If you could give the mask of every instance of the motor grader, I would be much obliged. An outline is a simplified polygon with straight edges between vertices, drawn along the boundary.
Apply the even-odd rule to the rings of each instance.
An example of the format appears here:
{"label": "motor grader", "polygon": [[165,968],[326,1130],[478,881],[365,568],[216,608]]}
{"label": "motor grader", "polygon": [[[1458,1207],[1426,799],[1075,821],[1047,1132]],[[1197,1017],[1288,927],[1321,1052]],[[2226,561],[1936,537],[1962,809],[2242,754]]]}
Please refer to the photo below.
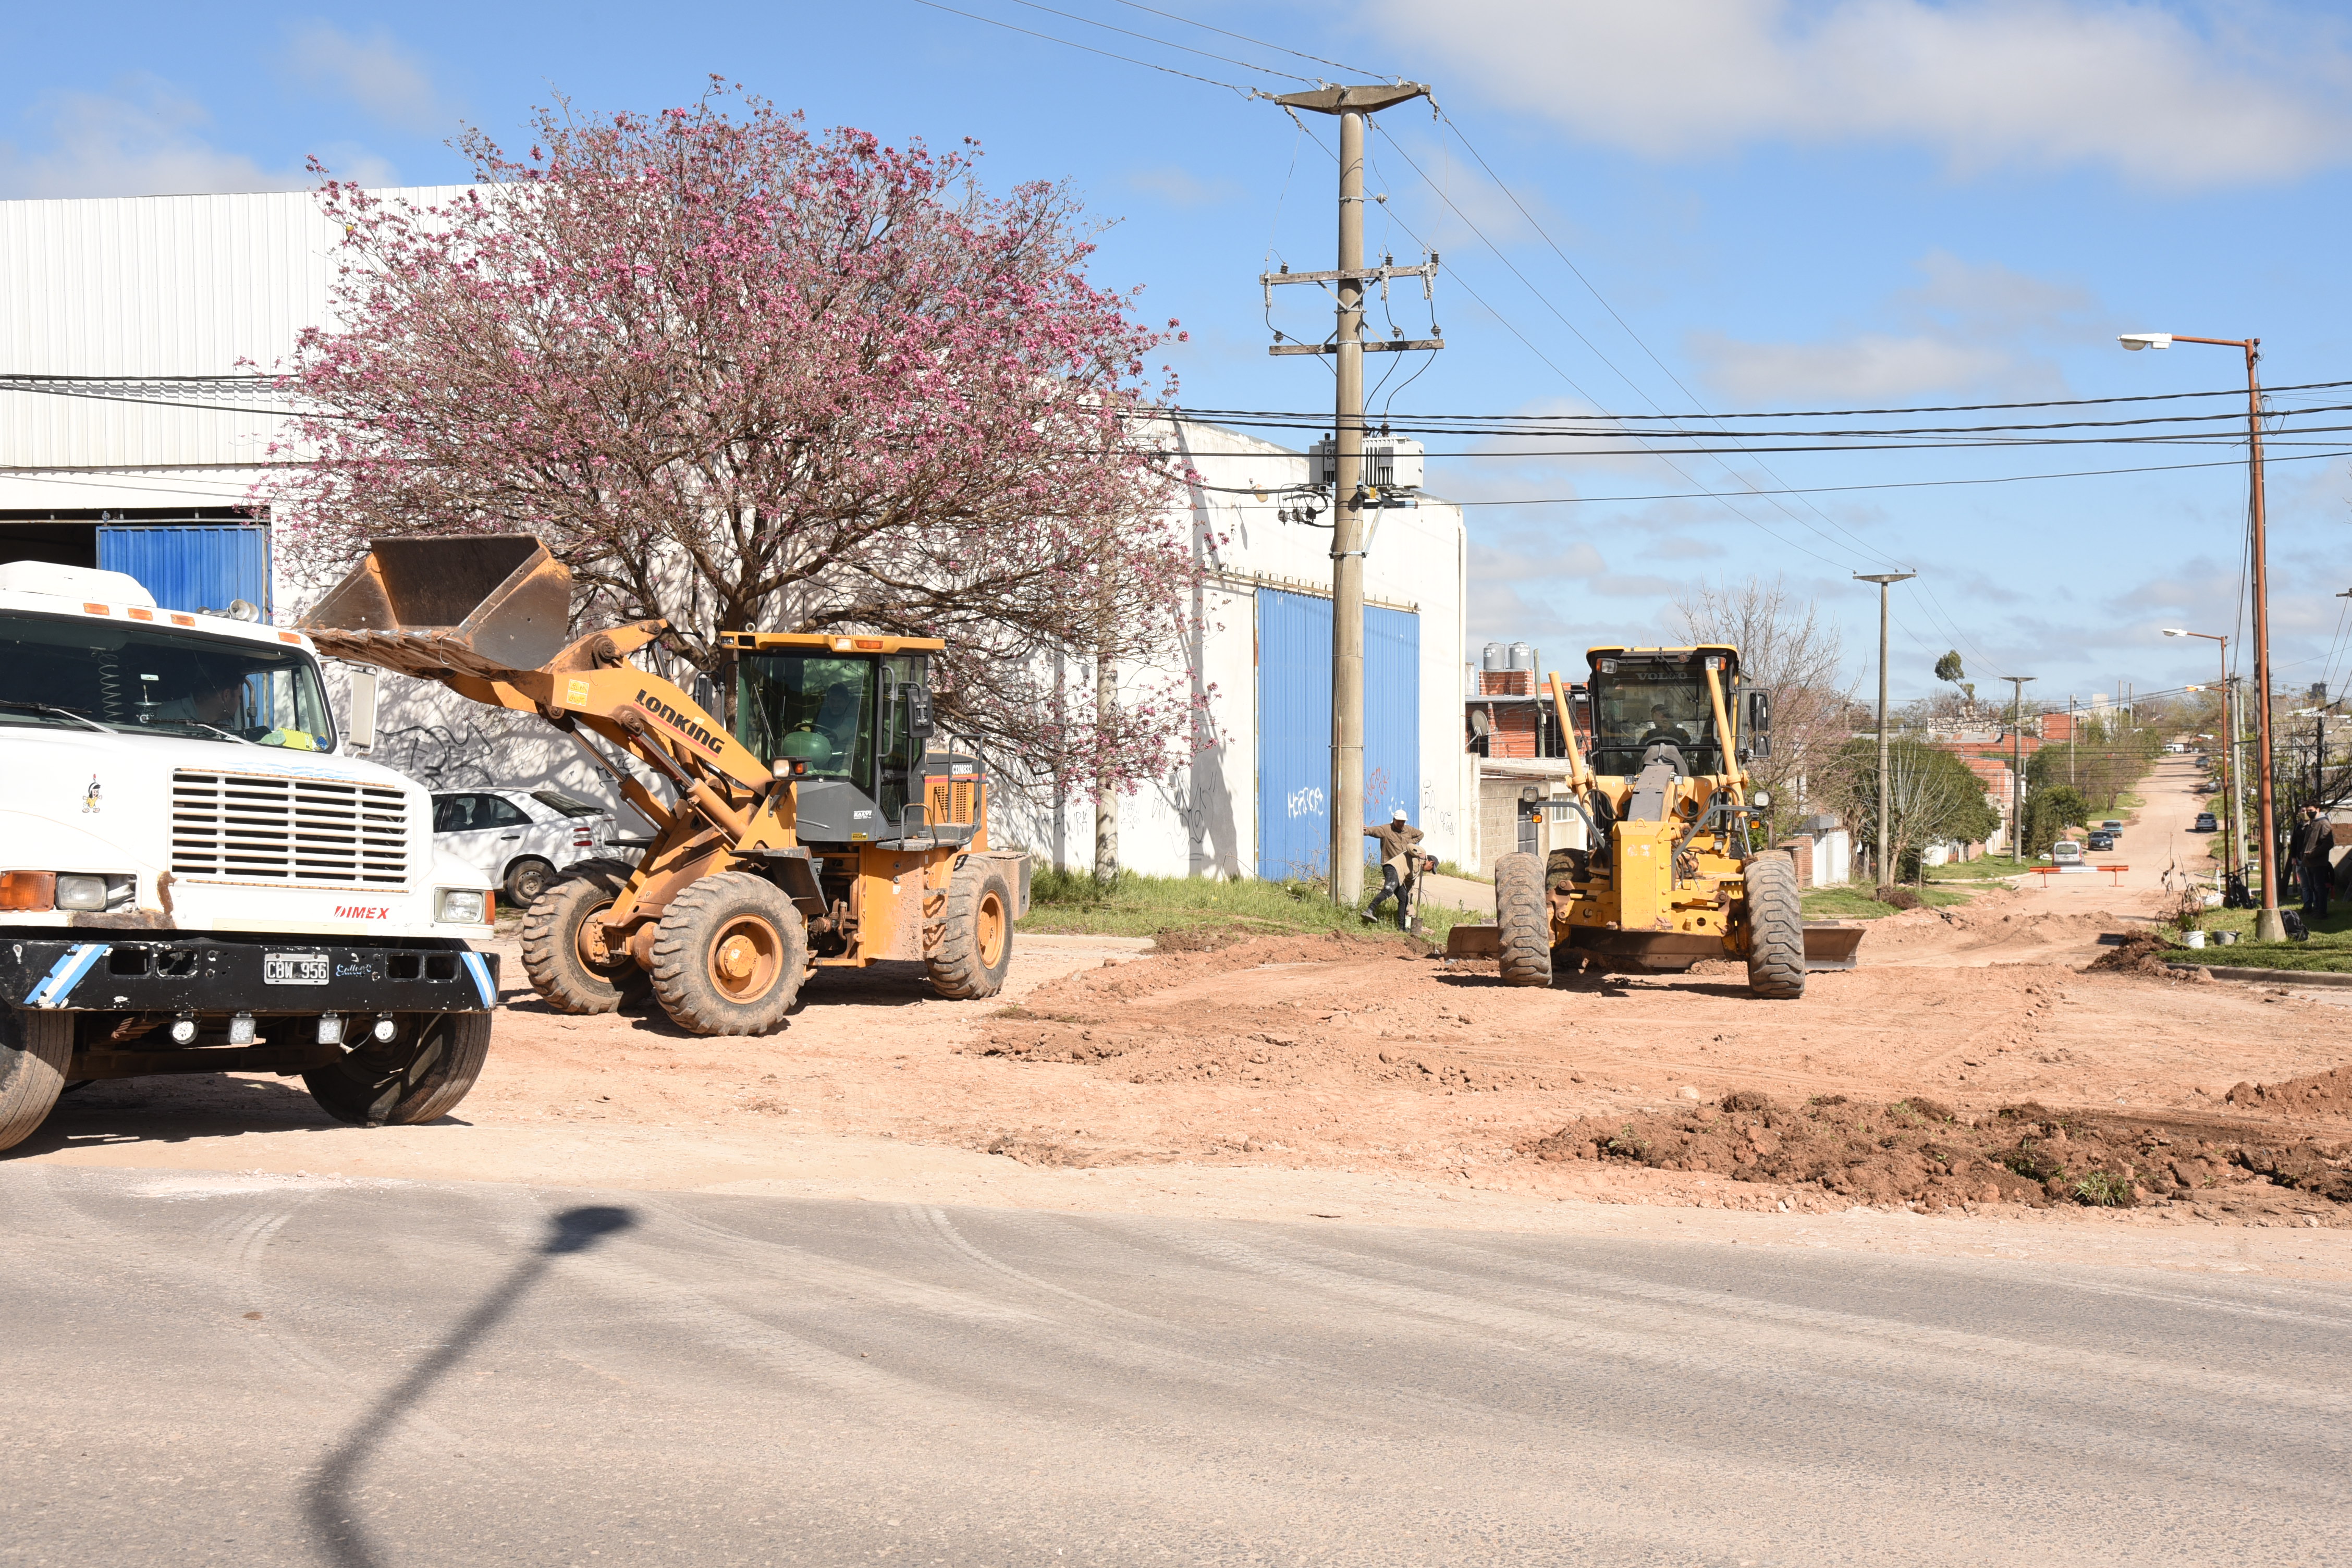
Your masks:
{"label": "motor grader", "polygon": [[1809,969],[1852,968],[1859,931],[1802,921],[1795,865],[1786,854],[1755,843],[1767,797],[1751,790],[1747,759],[1769,753],[1770,694],[1741,684],[1738,651],[1724,644],[1675,648],[1606,647],[1589,649],[1589,727],[1577,724],[1556,673],[1548,683],[1569,761],[1570,847],[1502,856],[1496,863],[1496,921],[1491,926],[1456,926],[1449,937],[1449,957],[1495,957],[1507,984],[1544,986],[1560,967],[1674,973],[1706,958],[1745,958],[1752,991],[1765,997],[1800,997]]}
{"label": "motor grader", "polygon": [[[928,660],[944,643],[916,637],[721,632],[736,673],[735,723],[727,725],[674,684],[629,662],[667,627],[658,618],[572,637],[570,573],[530,535],[372,540],[370,554],[301,621],[322,654],[432,680],[478,702],[538,715],[572,740],[656,830],[637,866],[604,858],[572,865],[527,910],[520,931],[523,964],[538,994],[558,1012],[600,1015],[649,994],[679,1026],[702,1035],[756,1035],[779,1027],[814,968],[920,960],[936,992],[954,999],[990,996],[1001,988],[1029,885],[1027,857],[987,847],[985,781],[976,757],[933,751]],[[633,757],[667,789],[665,801],[602,748]]]}

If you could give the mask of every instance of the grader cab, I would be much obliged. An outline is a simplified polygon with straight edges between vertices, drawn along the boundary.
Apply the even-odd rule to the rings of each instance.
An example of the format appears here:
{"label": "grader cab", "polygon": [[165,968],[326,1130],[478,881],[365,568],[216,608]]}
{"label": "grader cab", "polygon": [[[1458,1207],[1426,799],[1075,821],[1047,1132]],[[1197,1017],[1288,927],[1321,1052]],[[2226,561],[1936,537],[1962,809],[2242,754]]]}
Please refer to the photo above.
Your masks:
{"label": "grader cab", "polygon": [[1751,793],[1746,761],[1769,748],[1769,693],[1742,687],[1738,649],[1711,645],[1686,648],[1598,647],[1589,651],[1590,754],[1556,676],[1549,685],[1569,753],[1573,844],[1547,853],[1504,855],[1496,864],[1496,924],[1456,927],[1449,940],[1449,956],[1495,956],[1507,984],[1547,985],[1559,966],[1673,973],[1707,958],[1743,958],[1757,995],[1790,998],[1801,995],[1809,968],[1853,968],[1858,930],[1804,924],[1794,864],[1786,855],[1758,845],[1764,798]]}
{"label": "grader cab", "polygon": [[[814,968],[919,960],[938,994],[963,999],[994,995],[1011,962],[1013,921],[1027,910],[1027,858],[987,847],[985,784],[976,757],[934,751],[929,664],[937,638],[723,632],[738,678],[731,728],[672,683],[629,662],[667,627],[656,619],[569,637],[570,574],[533,537],[501,535],[383,541],[302,622],[322,654],[437,681],[478,702],[538,714],[576,743],[656,830],[639,864],[594,859],[572,866],[526,911],[521,936],[523,963],[540,996],[565,1014],[604,1014],[649,993],[677,1023],[701,1035],[761,1034],[779,1026]],[[635,759],[667,790],[664,801],[604,749]]]}

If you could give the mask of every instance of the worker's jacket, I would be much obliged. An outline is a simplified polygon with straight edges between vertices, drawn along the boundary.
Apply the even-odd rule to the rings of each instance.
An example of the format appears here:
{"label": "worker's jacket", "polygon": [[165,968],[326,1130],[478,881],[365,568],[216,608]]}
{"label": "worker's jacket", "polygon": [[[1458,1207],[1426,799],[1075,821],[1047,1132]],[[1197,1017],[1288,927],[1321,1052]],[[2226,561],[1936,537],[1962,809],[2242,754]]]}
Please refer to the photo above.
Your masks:
{"label": "worker's jacket", "polygon": [[2325,817],[2311,820],[2298,826],[2291,839],[2290,853],[2292,858],[2298,860],[2324,859],[2334,847],[2334,837],[2331,826]]}
{"label": "worker's jacket", "polygon": [[1365,835],[1381,841],[1382,863],[1398,862],[1400,876],[1412,876],[1419,871],[1420,846],[1423,837],[1423,831],[1413,826],[1392,824],[1364,827]]}

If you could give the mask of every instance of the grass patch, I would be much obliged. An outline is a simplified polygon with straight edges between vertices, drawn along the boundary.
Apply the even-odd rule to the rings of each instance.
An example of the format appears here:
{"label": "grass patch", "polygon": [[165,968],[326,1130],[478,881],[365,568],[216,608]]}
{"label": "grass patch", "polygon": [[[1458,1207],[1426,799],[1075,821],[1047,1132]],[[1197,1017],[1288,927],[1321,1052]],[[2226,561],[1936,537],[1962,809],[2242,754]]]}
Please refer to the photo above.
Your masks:
{"label": "grass patch", "polygon": [[[1331,904],[1320,882],[1167,878],[1125,873],[1106,888],[1087,874],[1040,868],[1033,875],[1031,910],[1018,928],[1031,932],[1151,936],[1164,931],[1223,930],[1244,935],[1341,932],[1356,935],[1395,933],[1392,903],[1379,925],[1368,925],[1360,918],[1360,906],[1343,909]],[[1476,922],[1478,916],[1432,903],[1420,915],[1431,940],[1441,942],[1454,923]],[[1367,897],[1380,886],[1376,871],[1369,879]]]}
{"label": "grass patch", "polygon": [[[2352,910],[2339,909],[2324,919],[2307,922],[2310,933],[2307,942],[2259,942],[2252,940],[2257,910],[2215,909],[2201,913],[2197,927],[2209,933],[2207,947],[2194,951],[2180,945],[2177,934],[2166,933],[2174,945],[2167,957],[2213,965],[2324,973],[2352,973]],[[2226,948],[2213,944],[2210,934],[2224,931],[2237,932],[2238,941]]]}
{"label": "grass patch", "polygon": [[2033,860],[2020,860],[2006,857],[1985,857],[1971,861],[1924,867],[1924,873],[1928,882],[1980,881],[2009,878],[2026,873],[2041,863]]}
{"label": "grass patch", "polygon": [[1438,864],[1436,874],[1455,879],[1492,884],[1493,879],[1491,875],[1468,870],[1449,860],[1441,860]]}
{"label": "grass patch", "polygon": [[[1803,916],[1817,919],[1874,919],[1898,912],[1896,906],[1877,900],[1869,893],[1854,889],[1817,889],[1802,894],[1801,906]],[[1938,908],[1965,903],[1973,896],[1970,892],[1932,886],[1911,886],[1909,889],[1924,906]]]}

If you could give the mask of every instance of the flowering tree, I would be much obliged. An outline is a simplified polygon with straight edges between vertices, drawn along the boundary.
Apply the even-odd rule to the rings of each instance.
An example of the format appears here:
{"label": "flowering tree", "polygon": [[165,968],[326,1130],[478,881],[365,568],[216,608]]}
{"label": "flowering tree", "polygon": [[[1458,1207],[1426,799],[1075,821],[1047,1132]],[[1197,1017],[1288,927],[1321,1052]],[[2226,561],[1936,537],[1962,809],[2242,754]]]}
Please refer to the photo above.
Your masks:
{"label": "flowering tree", "polygon": [[294,563],[320,577],[346,567],[373,536],[511,531],[538,533],[575,574],[583,621],[665,616],[671,655],[724,679],[720,629],[866,630],[946,637],[938,708],[950,732],[1017,755],[1029,776],[1126,788],[1162,770],[1186,738],[1190,707],[1177,681],[1055,682],[1052,655],[1150,667],[1172,654],[1193,556],[1131,416],[1149,400],[1144,359],[1163,337],[1129,318],[1128,300],[1088,284],[1081,213],[1062,187],[1034,183],[992,199],[974,182],[972,156],[892,149],[855,130],[811,136],[798,118],[718,82],[700,106],[587,123],[542,110],[529,158],[512,159],[479,130],[464,138],[478,183],[452,203],[418,209],[328,178],[320,198],[345,236],[331,329],[306,331],[283,383],[303,411],[286,447],[303,460],[261,493],[281,515]]}

